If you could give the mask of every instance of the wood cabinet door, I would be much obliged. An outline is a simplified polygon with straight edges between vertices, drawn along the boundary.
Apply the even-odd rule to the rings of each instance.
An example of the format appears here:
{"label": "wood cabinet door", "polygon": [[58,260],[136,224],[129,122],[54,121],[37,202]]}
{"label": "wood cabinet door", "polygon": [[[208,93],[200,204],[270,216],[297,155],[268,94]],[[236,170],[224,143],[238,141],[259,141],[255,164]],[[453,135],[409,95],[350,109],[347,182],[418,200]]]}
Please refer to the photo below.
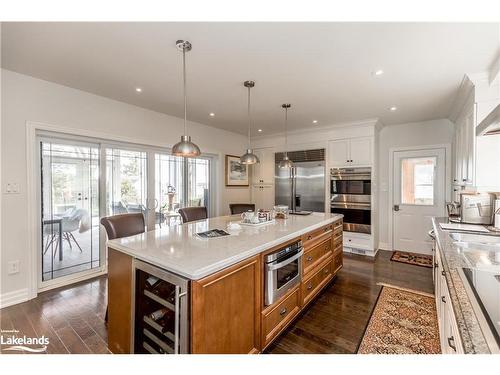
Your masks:
{"label": "wood cabinet door", "polygon": [[258,256],[239,263],[203,279],[192,282],[191,346],[191,353],[231,354],[260,352],[260,317],[261,299],[260,260]]}
{"label": "wood cabinet door", "polygon": [[372,137],[364,137],[362,138],[354,138],[350,140],[350,155],[351,165],[364,166],[368,166],[372,165]]}
{"label": "wood cabinet door", "polygon": [[330,167],[339,167],[346,166],[350,165],[349,150],[349,140],[344,139],[342,140],[329,141],[328,156]]}

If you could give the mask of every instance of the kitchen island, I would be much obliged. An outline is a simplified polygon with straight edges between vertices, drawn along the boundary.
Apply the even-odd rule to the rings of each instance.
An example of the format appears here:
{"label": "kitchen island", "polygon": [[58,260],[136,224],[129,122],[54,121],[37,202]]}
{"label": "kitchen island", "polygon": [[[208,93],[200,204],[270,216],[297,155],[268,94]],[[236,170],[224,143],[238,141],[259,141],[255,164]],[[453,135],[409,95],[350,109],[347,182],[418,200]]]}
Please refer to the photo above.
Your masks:
{"label": "kitchen island", "polygon": [[[172,353],[259,353],[275,339],[333,278],[342,266],[342,215],[314,213],[306,216],[293,216],[256,227],[243,226],[234,229],[228,224],[239,222],[239,216],[223,216],[155,230],[134,236],[109,241],[108,266],[109,293],[108,347],[115,353]],[[197,234],[214,229],[225,230],[230,235],[216,238],[202,238]],[[282,252],[284,268],[266,265],[266,258]],[[279,294],[273,295],[270,286],[273,281],[282,287]],[[287,253],[294,249],[298,250],[295,255]]]}

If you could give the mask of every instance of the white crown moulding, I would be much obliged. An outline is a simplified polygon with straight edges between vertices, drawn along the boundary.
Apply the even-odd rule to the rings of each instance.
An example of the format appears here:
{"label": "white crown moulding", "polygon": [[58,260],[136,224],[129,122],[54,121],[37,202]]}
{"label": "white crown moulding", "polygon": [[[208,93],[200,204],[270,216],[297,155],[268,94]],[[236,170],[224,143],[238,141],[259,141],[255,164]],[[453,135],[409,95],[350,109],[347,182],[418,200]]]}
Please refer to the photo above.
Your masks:
{"label": "white crown moulding", "polygon": [[[369,119],[361,120],[349,122],[335,123],[334,124],[310,127],[302,129],[289,130],[288,133],[290,135],[294,135],[307,133],[325,131],[342,128],[350,127],[354,128],[357,127],[370,126],[374,126],[378,130],[385,126],[379,118],[373,118]],[[256,135],[251,138],[257,140],[262,139],[266,139],[272,137],[284,136],[284,132],[278,132],[262,135]]]}

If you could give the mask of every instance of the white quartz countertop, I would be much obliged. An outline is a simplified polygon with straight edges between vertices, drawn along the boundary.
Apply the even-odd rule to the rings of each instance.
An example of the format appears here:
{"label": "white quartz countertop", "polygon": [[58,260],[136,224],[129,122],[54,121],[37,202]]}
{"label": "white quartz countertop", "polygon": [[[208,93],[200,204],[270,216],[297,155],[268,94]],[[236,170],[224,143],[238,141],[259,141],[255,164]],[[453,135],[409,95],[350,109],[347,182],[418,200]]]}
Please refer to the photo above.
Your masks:
{"label": "white quartz countertop", "polygon": [[[192,280],[200,279],[282,243],[325,225],[341,219],[342,215],[326,213],[314,213],[306,216],[290,215],[287,220],[277,219],[275,223],[268,224],[258,227],[241,226],[241,230],[231,230],[227,228],[229,222],[240,222],[240,215],[217,217],[174,226],[167,226],[138,235],[109,241],[107,246],[131,256]],[[201,238],[195,234],[212,229],[222,229],[228,232],[230,236],[208,239]]]}

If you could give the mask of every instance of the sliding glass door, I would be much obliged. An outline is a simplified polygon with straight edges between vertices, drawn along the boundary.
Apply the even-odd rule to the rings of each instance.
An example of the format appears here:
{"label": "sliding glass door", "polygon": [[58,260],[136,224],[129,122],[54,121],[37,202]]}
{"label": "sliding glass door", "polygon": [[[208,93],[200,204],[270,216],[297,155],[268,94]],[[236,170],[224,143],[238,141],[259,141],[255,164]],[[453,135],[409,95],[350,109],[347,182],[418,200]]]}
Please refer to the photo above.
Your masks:
{"label": "sliding glass door", "polygon": [[100,217],[130,213],[141,213],[145,216],[146,230],[152,230],[158,227],[181,224],[179,208],[190,206],[206,206],[210,216],[212,211],[213,199],[212,159],[208,157],[189,159],[173,156],[156,148],[122,143],[86,142],[84,138],[43,134],[38,137],[39,148],[40,206],[40,242],[39,249],[41,269],[41,288],[60,285],[88,274],[105,271],[105,231],[100,225]]}
{"label": "sliding glass door", "polygon": [[40,147],[41,205],[41,276],[42,282],[83,271],[95,269],[101,266],[99,226],[99,145],[48,139],[41,139],[39,143]]}

